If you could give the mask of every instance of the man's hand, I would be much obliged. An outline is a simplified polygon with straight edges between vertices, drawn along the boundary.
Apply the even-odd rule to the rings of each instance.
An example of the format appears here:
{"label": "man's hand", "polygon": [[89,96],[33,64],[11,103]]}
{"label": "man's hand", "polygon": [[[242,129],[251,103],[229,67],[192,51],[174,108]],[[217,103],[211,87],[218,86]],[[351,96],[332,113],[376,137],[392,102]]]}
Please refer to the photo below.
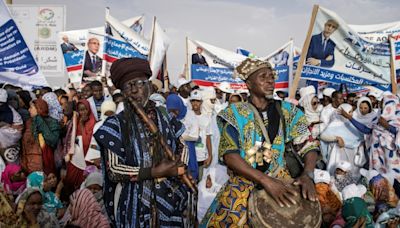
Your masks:
{"label": "man's hand", "polygon": [[296,204],[295,198],[294,198],[297,194],[295,190],[289,186],[284,184],[283,182],[277,179],[269,177],[268,177],[260,183],[262,184],[262,185],[265,190],[275,201],[280,207],[289,207]]}
{"label": "man's hand", "polygon": [[316,199],[316,195],[315,186],[311,178],[305,174],[303,174],[299,177],[298,177],[294,183],[294,185],[300,186],[303,198],[314,202]]}
{"label": "man's hand", "polygon": [[164,160],[162,162],[156,166],[152,168],[151,172],[151,176],[155,178],[166,177],[170,177],[177,176],[178,174],[178,169],[176,161]]}
{"label": "man's hand", "polygon": [[338,111],[340,115],[341,115],[347,119],[350,120],[352,117],[352,115],[346,112],[344,109],[340,108]]}
{"label": "man's hand", "polygon": [[380,117],[379,120],[379,124],[385,128],[385,129],[389,129],[390,126],[386,119],[385,119],[382,117]]}
{"label": "man's hand", "polygon": [[205,168],[209,167],[212,161],[212,155],[207,156],[209,157],[204,161],[204,166]]}
{"label": "man's hand", "polygon": [[345,144],[344,145],[344,141],[342,137],[337,136],[337,138],[336,136],[337,142],[340,148],[343,148]]}
{"label": "man's hand", "polygon": [[306,62],[306,64],[315,66],[319,66],[321,62],[320,60],[313,58],[308,58]]}

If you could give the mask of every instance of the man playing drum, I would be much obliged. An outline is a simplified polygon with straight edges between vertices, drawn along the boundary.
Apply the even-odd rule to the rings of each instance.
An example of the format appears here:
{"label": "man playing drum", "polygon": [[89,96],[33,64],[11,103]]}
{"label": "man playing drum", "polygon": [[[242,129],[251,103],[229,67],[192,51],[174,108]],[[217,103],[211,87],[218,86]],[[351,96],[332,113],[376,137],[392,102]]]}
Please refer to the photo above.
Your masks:
{"label": "man playing drum", "polygon": [[[248,103],[238,103],[232,104],[218,115],[218,120],[221,131],[221,138],[219,148],[219,158],[232,172],[228,181],[218,194],[199,227],[252,227],[248,214],[248,201],[250,194],[255,187],[263,188],[271,197],[279,207],[290,207],[296,204],[295,198],[300,193],[303,198],[313,201],[317,200],[313,180],[313,173],[317,158],[317,144],[310,141],[310,133],[308,129],[308,123],[303,112],[289,102],[273,100],[274,81],[276,77],[276,73],[268,62],[252,59],[245,59],[235,70],[235,74],[245,81],[251,95]],[[284,181],[291,181],[292,177],[286,164],[285,153],[285,145],[291,141],[296,148],[297,153],[304,163],[304,168],[300,176],[295,179],[293,184],[300,186],[300,191],[296,191],[293,185],[288,185]],[[285,130],[281,120],[281,114],[285,117]],[[265,127],[260,126],[262,123]]]}

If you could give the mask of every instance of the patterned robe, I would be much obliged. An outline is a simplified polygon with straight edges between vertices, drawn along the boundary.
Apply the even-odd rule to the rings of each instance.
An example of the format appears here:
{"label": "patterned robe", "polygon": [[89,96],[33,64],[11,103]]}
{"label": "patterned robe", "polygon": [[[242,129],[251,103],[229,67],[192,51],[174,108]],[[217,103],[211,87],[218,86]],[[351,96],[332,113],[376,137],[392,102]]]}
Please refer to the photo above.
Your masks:
{"label": "patterned robe", "polygon": [[[127,125],[126,114],[126,110],[117,115],[108,118],[95,134],[94,136],[101,148],[101,154],[103,170],[105,177],[104,190],[104,202],[108,215],[115,227],[150,227],[152,222],[154,207],[157,211],[158,223],[158,227],[181,227],[183,223],[182,214],[187,204],[187,190],[177,178],[167,178],[157,182],[153,180],[131,181],[131,178],[138,175],[140,169],[152,167],[153,158],[150,152],[150,147],[151,137],[148,131],[140,119],[133,112],[131,116],[133,124],[132,129],[131,145],[125,145],[124,137],[128,136],[123,134],[122,128]],[[153,120],[157,125],[166,141],[175,153],[177,149],[177,139],[184,130],[171,123],[173,120],[165,111],[158,108],[153,110]]]}
{"label": "patterned robe", "polygon": [[[256,162],[250,162],[253,160],[248,152],[250,148],[254,147],[256,141],[262,141],[262,132],[248,103],[230,104],[230,106],[219,114],[219,124],[221,128],[221,137],[219,149],[219,153],[220,161],[223,162],[223,155],[230,153],[237,153],[250,165],[256,169]],[[255,186],[253,182],[241,176],[235,174],[231,174],[229,179],[225,185],[218,194],[199,227],[249,227],[251,226],[247,216],[248,200],[251,192]],[[272,177],[277,178],[282,180],[291,178],[284,159],[285,144],[283,138],[283,130],[286,130],[286,142],[293,141],[294,145],[306,143],[299,152],[300,157],[313,150],[316,149],[316,144],[306,142],[308,141],[310,134],[307,121],[303,112],[290,103],[282,102],[281,107],[286,123],[286,129],[283,129],[282,124],[279,124],[279,129],[277,134],[272,143],[272,159],[269,164],[266,174]],[[280,119],[270,120],[264,118],[264,123],[266,128],[271,121],[280,121]]]}

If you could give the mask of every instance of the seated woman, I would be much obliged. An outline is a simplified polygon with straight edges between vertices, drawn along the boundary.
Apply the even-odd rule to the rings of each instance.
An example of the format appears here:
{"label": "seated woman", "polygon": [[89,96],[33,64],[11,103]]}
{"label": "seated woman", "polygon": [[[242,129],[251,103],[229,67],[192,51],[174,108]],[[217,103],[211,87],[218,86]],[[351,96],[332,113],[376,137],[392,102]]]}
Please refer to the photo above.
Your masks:
{"label": "seated woman", "polygon": [[[364,139],[363,135],[350,123],[351,122],[337,113],[334,113],[333,119],[322,133],[320,136],[321,140],[329,143],[329,148],[327,169],[332,176],[335,170],[336,164],[342,161],[346,161],[352,164],[352,168],[351,171],[354,176],[359,176],[359,168],[354,163],[354,159]],[[349,104],[341,104],[338,109],[342,109],[349,113],[352,113],[352,106]]]}
{"label": "seated woman", "polygon": [[[400,172],[397,165],[400,163],[400,154],[398,153],[400,146],[400,137],[398,137],[397,133],[400,127],[400,118],[398,113],[400,110],[400,102],[398,97],[386,91],[383,96],[382,105],[382,112],[379,118],[373,120],[371,124],[364,126],[359,125],[358,129],[364,128],[364,134],[371,134],[366,141],[366,145],[370,160],[369,165],[369,170],[376,169],[379,173],[389,175],[394,179],[394,184],[399,183],[400,177]],[[347,118],[350,119],[356,119],[350,116],[343,112],[342,114]],[[354,120],[351,122],[355,124]]]}
{"label": "seated woman", "polygon": [[[37,171],[28,175],[27,182],[27,187],[30,188],[36,188],[40,190],[43,196],[43,209],[47,212],[56,215],[56,214],[58,210],[63,208],[63,204],[62,203],[54,192],[50,191],[57,185],[57,180],[56,176],[52,173],[46,176],[43,172],[39,172]],[[61,190],[59,187],[58,191],[60,192]]]}
{"label": "seated woman", "polygon": [[8,164],[4,170],[1,175],[1,181],[3,184],[4,189],[6,193],[7,194],[14,195],[18,195],[24,190],[26,186],[25,184],[26,180],[26,176],[20,165],[14,164]]}
{"label": "seated woman", "polygon": [[70,225],[77,226],[81,228],[90,228],[94,227],[101,228],[109,228],[110,224],[108,221],[106,216],[101,212],[101,208],[96,199],[90,190],[86,189],[81,189],[83,190],[78,190],[74,192],[70,198],[70,204],[68,210],[70,217],[67,224]]}
{"label": "seated woman", "polygon": [[40,190],[36,188],[27,188],[17,199],[17,208],[15,213],[13,209],[13,205],[4,197],[4,194],[0,194],[0,201],[1,205],[0,216],[0,227],[20,227],[55,228],[59,227],[57,219],[52,215],[48,213],[44,210],[42,210],[42,196]]}

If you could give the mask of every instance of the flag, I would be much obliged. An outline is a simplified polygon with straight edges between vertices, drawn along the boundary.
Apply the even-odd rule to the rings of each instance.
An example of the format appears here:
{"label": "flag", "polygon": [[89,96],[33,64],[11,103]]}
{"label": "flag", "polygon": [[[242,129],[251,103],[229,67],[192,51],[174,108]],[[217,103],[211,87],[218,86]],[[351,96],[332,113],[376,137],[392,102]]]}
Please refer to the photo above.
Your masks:
{"label": "flag", "polygon": [[107,32],[104,39],[104,55],[103,57],[105,61],[105,74],[107,78],[110,74],[110,68],[112,63],[118,59],[123,58],[137,57],[138,58],[147,59],[149,52],[149,43],[144,37],[137,33],[132,30],[129,26],[125,25],[114,18],[106,11],[106,27],[105,29]]}
{"label": "flag", "polygon": [[306,62],[302,70],[301,76],[306,79],[330,82],[338,84],[342,83],[359,85],[372,85],[383,90],[389,90],[391,85],[390,72],[390,54],[388,42],[373,42],[359,35],[359,33],[346,24],[344,20],[331,11],[321,7],[319,7],[314,23],[308,50],[307,52],[302,54],[306,55]]}
{"label": "flag", "polygon": [[236,50],[236,53],[239,54],[243,55],[250,58],[257,58],[257,56],[251,52],[247,50],[240,47],[239,46]]}
{"label": "flag", "polygon": [[[204,42],[188,39],[187,40],[187,61],[189,68],[188,77],[199,86],[216,86],[223,82],[227,82],[230,83],[231,89],[246,89],[246,84],[242,80],[237,77],[233,77],[234,68],[247,58],[246,56],[221,48],[212,45]],[[202,53],[198,53],[199,50]]]}
{"label": "flag", "polygon": [[151,79],[156,78],[160,72],[161,71],[164,60],[165,57],[166,59],[166,54],[170,43],[170,39],[169,38],[161,27],[156,19],[157,18],[154,18],[153,29],[151,41],[150,50],[149,61],[152,72],[152,76]]}
{"label": "flag", "polygon": [[11,16],[8,8],[4,2],[0,0],[0,83],[7,83],[22,87],[25,89],[30,89],[34,87],[47,86],[47,82],[39,68],[39,67],[32,54],[15,22]]}

